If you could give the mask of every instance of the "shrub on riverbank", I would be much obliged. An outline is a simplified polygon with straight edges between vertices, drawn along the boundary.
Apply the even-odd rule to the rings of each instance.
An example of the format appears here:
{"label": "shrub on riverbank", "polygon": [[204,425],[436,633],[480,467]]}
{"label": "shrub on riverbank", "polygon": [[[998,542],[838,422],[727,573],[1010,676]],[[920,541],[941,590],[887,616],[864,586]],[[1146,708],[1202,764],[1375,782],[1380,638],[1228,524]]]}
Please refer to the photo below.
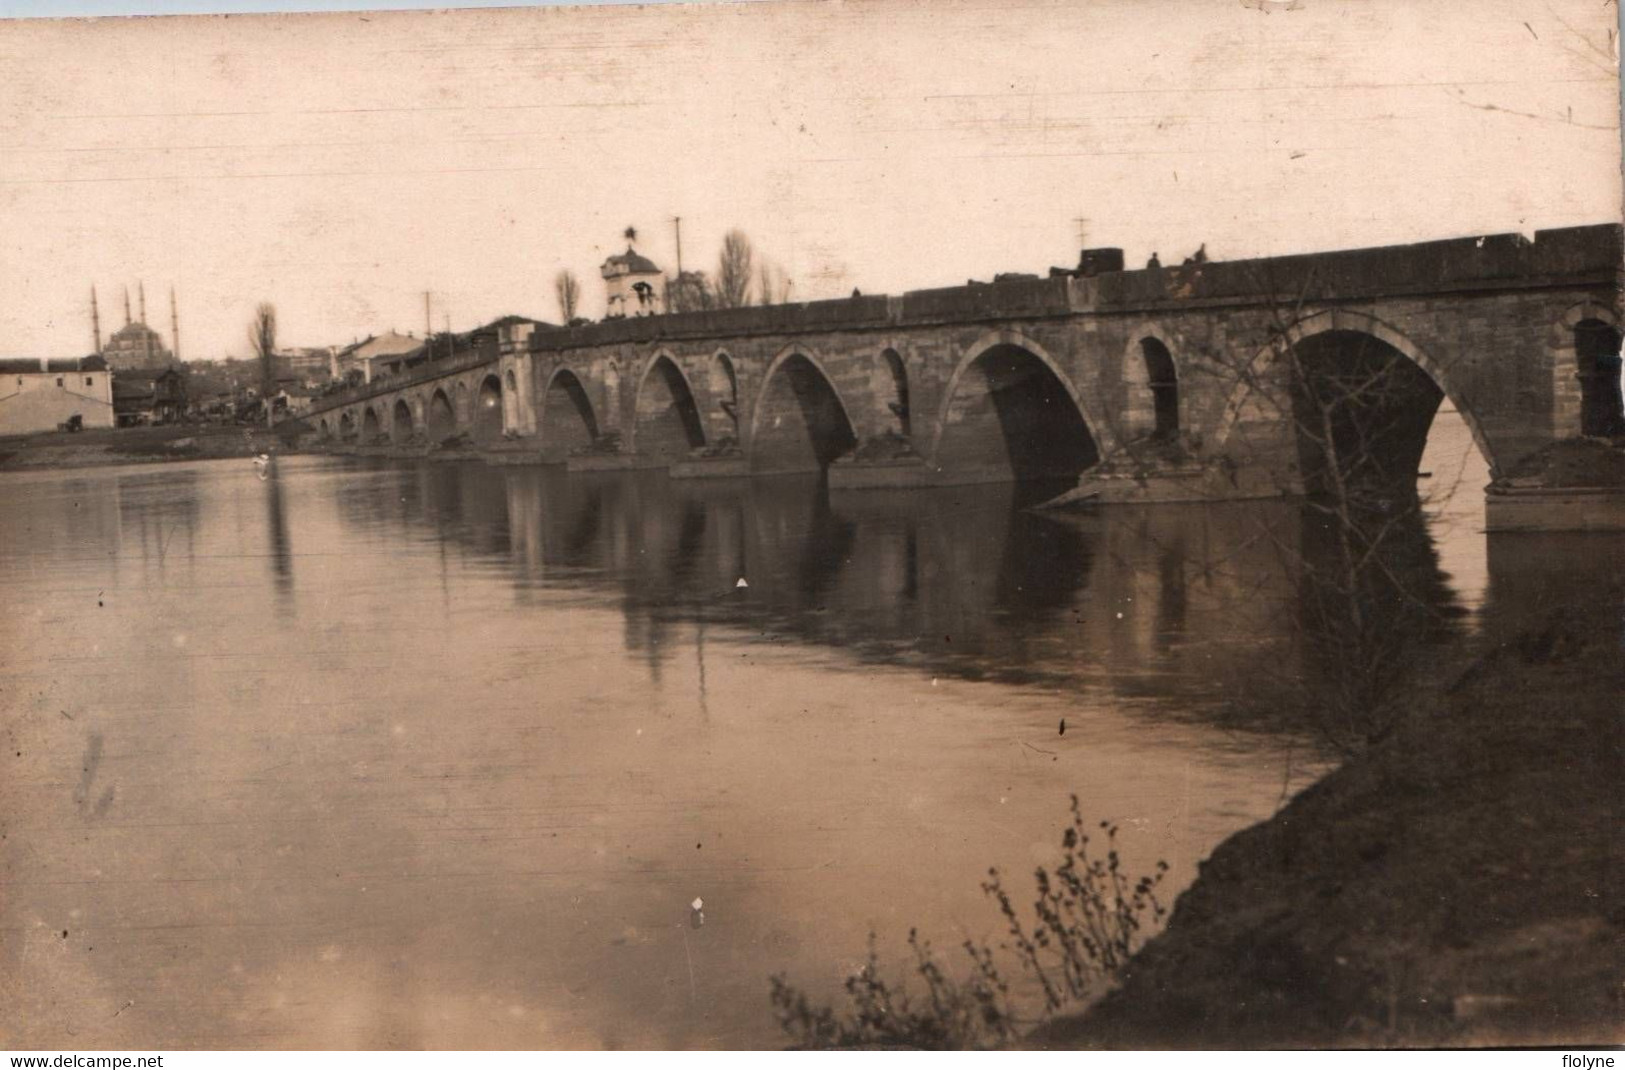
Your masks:
{"label": "shrub on riverbank", "polygon": [[[1116,846],[1116,826],[1100,822],[1104,853],[1090,853],[1091,833],[1073,795],[1070,824],[1062,834],[1062,861],[1052,872],[1041,866],[1035,871],[1036,893],[1031,921],[1024,921],[994,868],[982,888],[1003,914],[1009,939],[997,948],[1016,959],[1024,973],[1035,979],[1043,993],[1043,1019],[1087,997],[1116,976],[1145,937],[1144,929],[1166,914],[1155,893],[1168,867],[1160,861],[1152,874],[1130,879]],[[907,940],[914,959],[910,967],[925,991],[917,996],[904,980],[889,981],[882,975],[873,933],[866,965],[844,983],[849,1006],[843,1011],[817,1005],[780,975],[771,978],[771,999],[780,1023],[798,1047],[966,1049],[1007,1046],[1035,1024],[1011,1000],[1011,982],[1000,970],[994,948],[968,940],[960,946],[967,959],[964,975],[956,980],[952,968],[938,960],[930,944],[911,929]]]}

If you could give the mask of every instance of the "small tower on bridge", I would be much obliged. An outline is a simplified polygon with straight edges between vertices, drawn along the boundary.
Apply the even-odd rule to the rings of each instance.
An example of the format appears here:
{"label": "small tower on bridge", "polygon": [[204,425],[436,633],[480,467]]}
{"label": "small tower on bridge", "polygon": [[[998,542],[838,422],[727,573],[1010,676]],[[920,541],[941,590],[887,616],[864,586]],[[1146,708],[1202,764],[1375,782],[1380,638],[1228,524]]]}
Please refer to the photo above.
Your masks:
{"label": "small tower on bridge", "polygon": [[629,243],[626,253],[609,257],[600,268],[606,284],[606,319],[658,315],[662,312],[659,282],[663,279],[661,269],[647,258],[637,253],[634,248],[636,233],[630,226],[625,233]]}

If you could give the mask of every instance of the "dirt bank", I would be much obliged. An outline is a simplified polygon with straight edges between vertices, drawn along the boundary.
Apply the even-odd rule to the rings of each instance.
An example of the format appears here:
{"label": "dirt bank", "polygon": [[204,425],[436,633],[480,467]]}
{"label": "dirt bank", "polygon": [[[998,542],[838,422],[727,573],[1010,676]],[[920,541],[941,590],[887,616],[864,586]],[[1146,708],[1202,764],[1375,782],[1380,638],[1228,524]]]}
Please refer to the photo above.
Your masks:
{"label": "dirt bank", "polygon": [[171,426],[89,430],[77,433],[51,432],[0,438],[0,470],[63,468],[252,456],[266,452],[288,453],[293,437],[290,425],[279,425],[275,433],[262,428],[175,425]]}
{"label": "dirt bank", "polygon": [[1625,1038],[1625,873],[1621,849],[1625,691],[1625,590],[1615,588],[1586,605],[1565,606],[1524,635],[1493,643],[1435,708],[1416,711],[1392,737],[1307,790],[1272,819],[1223,842],[1179,901],[1166,931],[1142,949],[1122,986],[1081,1017],[1063,1021],[1035,1039],[1044,1046],[1147,1047],[1397,1046],[1618,1043]]}
{"label": "dirt bank", "polygon": [[1494,489],[1535,487],[1558,488],[1602,488],[1625,489],[1625,439],[1577,438],[1556,442],[1520,460],[1504,477],[1492,485]]}

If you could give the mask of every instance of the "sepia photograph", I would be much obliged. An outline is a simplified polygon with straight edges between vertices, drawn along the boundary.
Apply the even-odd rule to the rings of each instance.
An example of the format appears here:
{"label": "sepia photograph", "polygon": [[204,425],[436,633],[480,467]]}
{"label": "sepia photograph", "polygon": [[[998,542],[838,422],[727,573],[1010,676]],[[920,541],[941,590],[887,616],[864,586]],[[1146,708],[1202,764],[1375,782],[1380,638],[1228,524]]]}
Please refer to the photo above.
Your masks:
{"label": "sepia photograph", "polygon": [[1625,1044],[1625,452],[1620,14],[1616,0],[803,0],[399,10],[144,10],[105,0],[5,0],[0,33],[0,1051],[31,1053],[547,1051],[1593,1049]]}

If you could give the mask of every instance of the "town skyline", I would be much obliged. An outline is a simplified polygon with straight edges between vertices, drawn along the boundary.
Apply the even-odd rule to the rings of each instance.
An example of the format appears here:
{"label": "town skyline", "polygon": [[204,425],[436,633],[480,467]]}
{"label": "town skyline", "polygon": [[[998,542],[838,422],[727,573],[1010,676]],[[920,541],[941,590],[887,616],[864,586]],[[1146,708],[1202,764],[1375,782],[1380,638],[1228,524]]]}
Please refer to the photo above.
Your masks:
{"label": "town skyline", "polygon": [[1612,10],[1581,3],[1430,6],[1425,22],[1410,3],[1328,4],[1311,9],[1043,3],[1005,11],[880,0],[822,9],[804,3],[10,22],[0,28],[13,67],[2,75],[0,203],[11,220],[0,276],[13,298],[0,309],[0,355],[81,356],[90,344],[90,286],[102,293],[103,328],[118,320],[108,301],[127,282],[177,288],[186,360],[246,355],[245,329],[257,301],[277,304],[285,346],[341,345],[373,332],[423,332],[423,291],[430,291],[431,329],[466,330],[509,313],[557,321],[552,276],[565,267],[581,278],[586,316],[603,314],[597,265],[624,248],[623,227],[637,226],[639,251],[675,274],[672,218],[683,217],[683,267],[713,268],[724,232],[738,227],[794,281],[792,301],[907,291],[1075,264],[1080,246],[1120,246],[1134,267],[1154,252],[1174,264],[1203,244],[1220,260],[1612,221],[1621,216]]}

